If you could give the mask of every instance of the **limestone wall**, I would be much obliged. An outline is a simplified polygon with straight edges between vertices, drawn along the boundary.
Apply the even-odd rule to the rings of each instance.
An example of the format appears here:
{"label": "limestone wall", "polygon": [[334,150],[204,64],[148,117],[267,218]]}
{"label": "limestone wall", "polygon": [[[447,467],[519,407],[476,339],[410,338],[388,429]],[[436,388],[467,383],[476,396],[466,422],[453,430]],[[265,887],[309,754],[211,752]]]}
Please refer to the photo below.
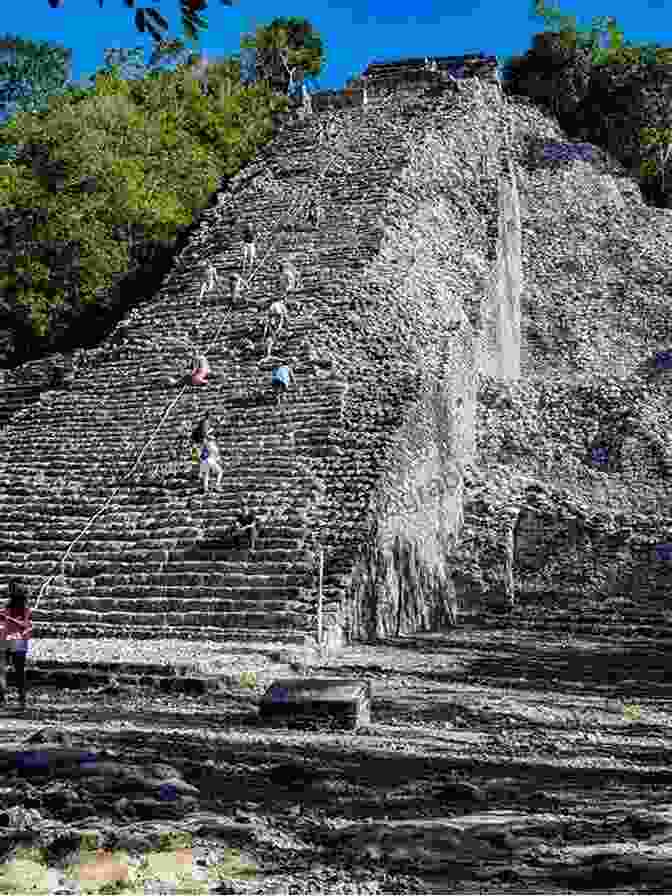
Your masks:
{"label": "limestone wall", "polygon": [[320,91],[312,94],[312,104],[313,110],[319,113],[331,109],[341,109],[362,106],[363,92],[361,89],[351,88],[347,88],[341,91]]}
{"label": "limestone wall", "polygon": [[483,320],[481,351],[482,368],[485,373],[500,380],[517,380],[520,375],[520,360],[521,320],[520,299],[522,291],[521,244],[521,222],[519,200],[515,172],[510,177],[502,180],[498,200],[498,237],[495,266],[489,277]]}
{"label": "limestone wall", "polygon": [[[477,117],[485,99],[476,90],[456,108],[415,132],[422,119],[409,120],[409,160],[390,195],[383,219],[384,235],[378,255],[365,274],[363,287],[373,296],[385,298],[376,315],[376,333],[381,340],[389,340],[390,355],[398,362],[387,367],[389,393],[398,391],[394,379],[401,371],[414,382],[415,396],[402,407],[400,423],[391,439],[379,448],[380,473],[368,508],[369,534],[355,553],[355,562],[347,582],[339,622],[351,638],[364,639],[440,627],[455,618],[454,554],[462,525],[465,470],[473,463],[475,448],[474,420],[478,369],[485,362],[501,377],[518,376],[520,337],[520,218],[516,189],[500,169],[497,115]],[[486,341],[479,330],[484,319],[495,319],[494,336]],[[500,185],[499,202],[491,203],[492,185],[487,173]],[[355,384],[350,400],[359,403],[372,397],[359,395]],[[488,244],[492,224],[498,236],[494,250]]]}
{"label": "limestone wall", "polygon": [[[454,602],[455,543],[459,541],[464,509],[465,473],[475,453],[476,381],[481,364],[483,320],[498,322],[485,354],[496,371],[515,369],[515,300],[519,245],[506,222],[517,221],[515,186],[508,192],[502,135],[503,113],[496,86],[469,83],[453,97],[421,90],[372,101],[369,108],[341,110],[342,158],[322,184],[326,220],[321,228],[276,231],[278,221],[314,181],[330,148],[319,148],[316,118],[288,126],[263,156],[238,175],[191,239],[161,295],[138,311],[137,332],[115,353],[78,375],[75,392],[60,391],[10,434],[15,449],[3,483],[5,507],[36,517],[35,532],[21,528],[18,546],[8,511],[4,532],[14,557],[3,570],[14,575],[19,564],[32,584],[41,581],[45,545],[55,558],[80,525],[64,510],[43,511],[59,486],[57,474],[67,475],[92,503],[102,501],[116,485],[105,472],[111,457],[129,465],[131,434],[140,445],[155,427],[157,414],[172,398],[178,340],[191,333],[201,261],[213,256],[224,278],[240,264],[238,222],[249,219],[264,234],[261,249],[294,259],[305,282],[278,351],[297,358],[297,385],[281,415],[263,405],[269,372],[258,364],[259,311],[277,288],[276,271],[268,264],[253,285],[250,300],[222,319],[225,325],[209,355],[213,368],[228,372],[220,389],[189,394],[154,447],[151,459],[117,500],[115,514],[102,515],[63,573],[77,600],[57,591],[42,599],[42,624],[90,627],[93,613],[102,633],[132,623],[143,635],[153,630],[159,614],[174,614],[172,625],[192,632],[206,624],[219,637],[282,626],[288,638],[312,627],[318,592],[307,576],[316,548],[325,548],[323,629],[333,644],[345,633],[356,638],[434,628],[450,620]],[[171,436],[186,416],[196,421],[206,407],[228,424],[218,434],[230,457],[223,491],[203,496],[191,494]],[[267,522],[253,560],[212,558],[206,535],[231,520],[243,494],[252,493],[259,513],[272,501],[278,512]],[[320,361],[333,368],[333,394],[313,367]],[[131,509],[143,522],[131,532],[120,515]],[[32,478],[35,468],[45,470],[43,491],[36,491]],[[256,604],[271,595],[278,611],[271,615]],[[146,366],[146,379],[134,378],[138,355]],[[151,344],[139,340],[160,331],[171,335]],[[74,434],[65,443],[59,430],[64,419]],[[82,447],[96,444],[96,467]],[[201,575],[213,583],[204,602]],[[184,559],[192,556],[189,578],[185,585]],[[23,476],[32,482],[25,501]],[[214,337],[214,322],[202,342]]]}

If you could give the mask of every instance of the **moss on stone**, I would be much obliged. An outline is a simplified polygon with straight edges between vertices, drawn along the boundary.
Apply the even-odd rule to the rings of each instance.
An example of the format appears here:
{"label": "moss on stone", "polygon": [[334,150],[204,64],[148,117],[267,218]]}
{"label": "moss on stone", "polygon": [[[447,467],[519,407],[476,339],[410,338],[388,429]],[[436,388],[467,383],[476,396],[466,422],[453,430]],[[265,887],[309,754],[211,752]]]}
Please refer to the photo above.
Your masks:
{"label": "moss on stone", "polygon": [[176,831],[163,831],[159,837],[159,850],[162,852],[169,852],[177,849],[190,848],[192,845],[192,836],[190,832]]}

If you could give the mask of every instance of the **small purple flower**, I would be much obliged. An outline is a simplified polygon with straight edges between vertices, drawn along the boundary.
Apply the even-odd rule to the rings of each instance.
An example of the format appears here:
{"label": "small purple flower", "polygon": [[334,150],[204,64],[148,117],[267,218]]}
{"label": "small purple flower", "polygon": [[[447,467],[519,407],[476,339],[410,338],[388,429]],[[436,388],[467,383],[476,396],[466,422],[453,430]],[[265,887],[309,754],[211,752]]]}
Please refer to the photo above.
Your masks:
{"label": "small purple flower", "polygon": [[452,65],[447,67],[449,72],[455,79],[461,79],[465,77],[465,67],[460,65]]}
{"label": "small purple flower", "polygon": [[273,688],[271,694],[271,698],[272,702],[277,703],[284,703],[288,702],[288,693],[287,689],[279,686]]}
{"label": "small purple flower", "polygon": [[672,369],[672,350],[668,350],[661,352],[657,352],[655,356],[655,366],[660,369]]}
{"label": "small purple flower", "polygon": [[585,143],[566,143],[555,142],[544,144],[542,148],[542,157],[544,161],[549,162],[594,161],[594,151],[592,145]]}
{"label": "small purple flower", "polygon": [[17,767],[22,769],[33,770],[48,769],[49,765],[49,760],[47,754],[43,751],[36,751],[22,752],[17,755],[16,759]]}
{"label": "small purple flower", "polygon": [[603,447],[592,449],[592,458],[594,463],[602,465],[606,464],[608,461],[608,449]]}
{"label": "small purple flower", "polygon": [[656,545],[656,551],[657,559],[661,562],[672,562],[672,544],[668,543],[664,544]]}
{"label": "small purple flower", "polygon": [[165,801],[175,801],[177,798],[177,792],[176,788],[173,784],[165,783],[160,786],[159,792],[159,799]]}

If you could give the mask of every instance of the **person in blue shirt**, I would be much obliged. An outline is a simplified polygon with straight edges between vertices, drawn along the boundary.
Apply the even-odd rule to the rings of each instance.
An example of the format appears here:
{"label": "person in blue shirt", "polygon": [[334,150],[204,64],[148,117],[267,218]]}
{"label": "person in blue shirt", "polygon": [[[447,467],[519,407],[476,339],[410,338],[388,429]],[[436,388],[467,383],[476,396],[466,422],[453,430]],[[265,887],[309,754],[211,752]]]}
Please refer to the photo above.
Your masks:
{"label": "person in blue shirt", "polygon": [[271,375],[271,383],[275,398],[276,405],[280,405],[288,388],[290,383],[295,384],[295,378],[289,365],[280,365],[272,368]]}

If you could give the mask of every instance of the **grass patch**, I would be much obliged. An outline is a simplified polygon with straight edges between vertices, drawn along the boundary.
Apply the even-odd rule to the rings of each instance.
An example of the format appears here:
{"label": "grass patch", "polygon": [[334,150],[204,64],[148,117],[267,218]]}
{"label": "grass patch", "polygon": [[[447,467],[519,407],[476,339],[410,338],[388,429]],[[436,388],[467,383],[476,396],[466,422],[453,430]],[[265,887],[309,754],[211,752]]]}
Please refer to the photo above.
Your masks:
{"label": "grass patch", "polygon": [[[94,836],[83,845],[77,862],[70,863],[61,873],[63,877],[78,882],[81,895],[112,896],[117,893],[126,896],[145,896],[145,884],[151,882],[169,882],[175,885],[180,896],[206,896],[210,884],[232,879],[248,879],[256,877],[258,871],[254,864],[242,857],[239,850],[227,848],[221,861],[207,869],[207,879],[196,880],[193,875],[192,838],[190,832],[164,832],[160,838],[159,850],[147,853],[139,865],[131,865],[127,851],[112,851],[90,847],[94,844]],[[53,873],[47,865],[46,850],[37,847],[19,848],[11,861],[0,867],[0,896],[19,896],[24,893],[33,896],[48,896],[54,886]]]}
{"label": "grass patch", "polygon": [[47,867],[42,862],[24,858],[15,858],[0,867],[0,896],[7,896],[15,894],[45,894],[49,894],[51,886]]}
{"label": "grass patch", "polygon": [[240,688],[248,688],[255,689],[257,682],[257,677],[255,671],[246,671],[241,673],[240,678]]}
{"label": "grass patch", "polygon": [[191,848],[193,839],[191,833],[178,831],[161,832],[159,839],[159,852],[165,852],[180,849],[184,849]]}

